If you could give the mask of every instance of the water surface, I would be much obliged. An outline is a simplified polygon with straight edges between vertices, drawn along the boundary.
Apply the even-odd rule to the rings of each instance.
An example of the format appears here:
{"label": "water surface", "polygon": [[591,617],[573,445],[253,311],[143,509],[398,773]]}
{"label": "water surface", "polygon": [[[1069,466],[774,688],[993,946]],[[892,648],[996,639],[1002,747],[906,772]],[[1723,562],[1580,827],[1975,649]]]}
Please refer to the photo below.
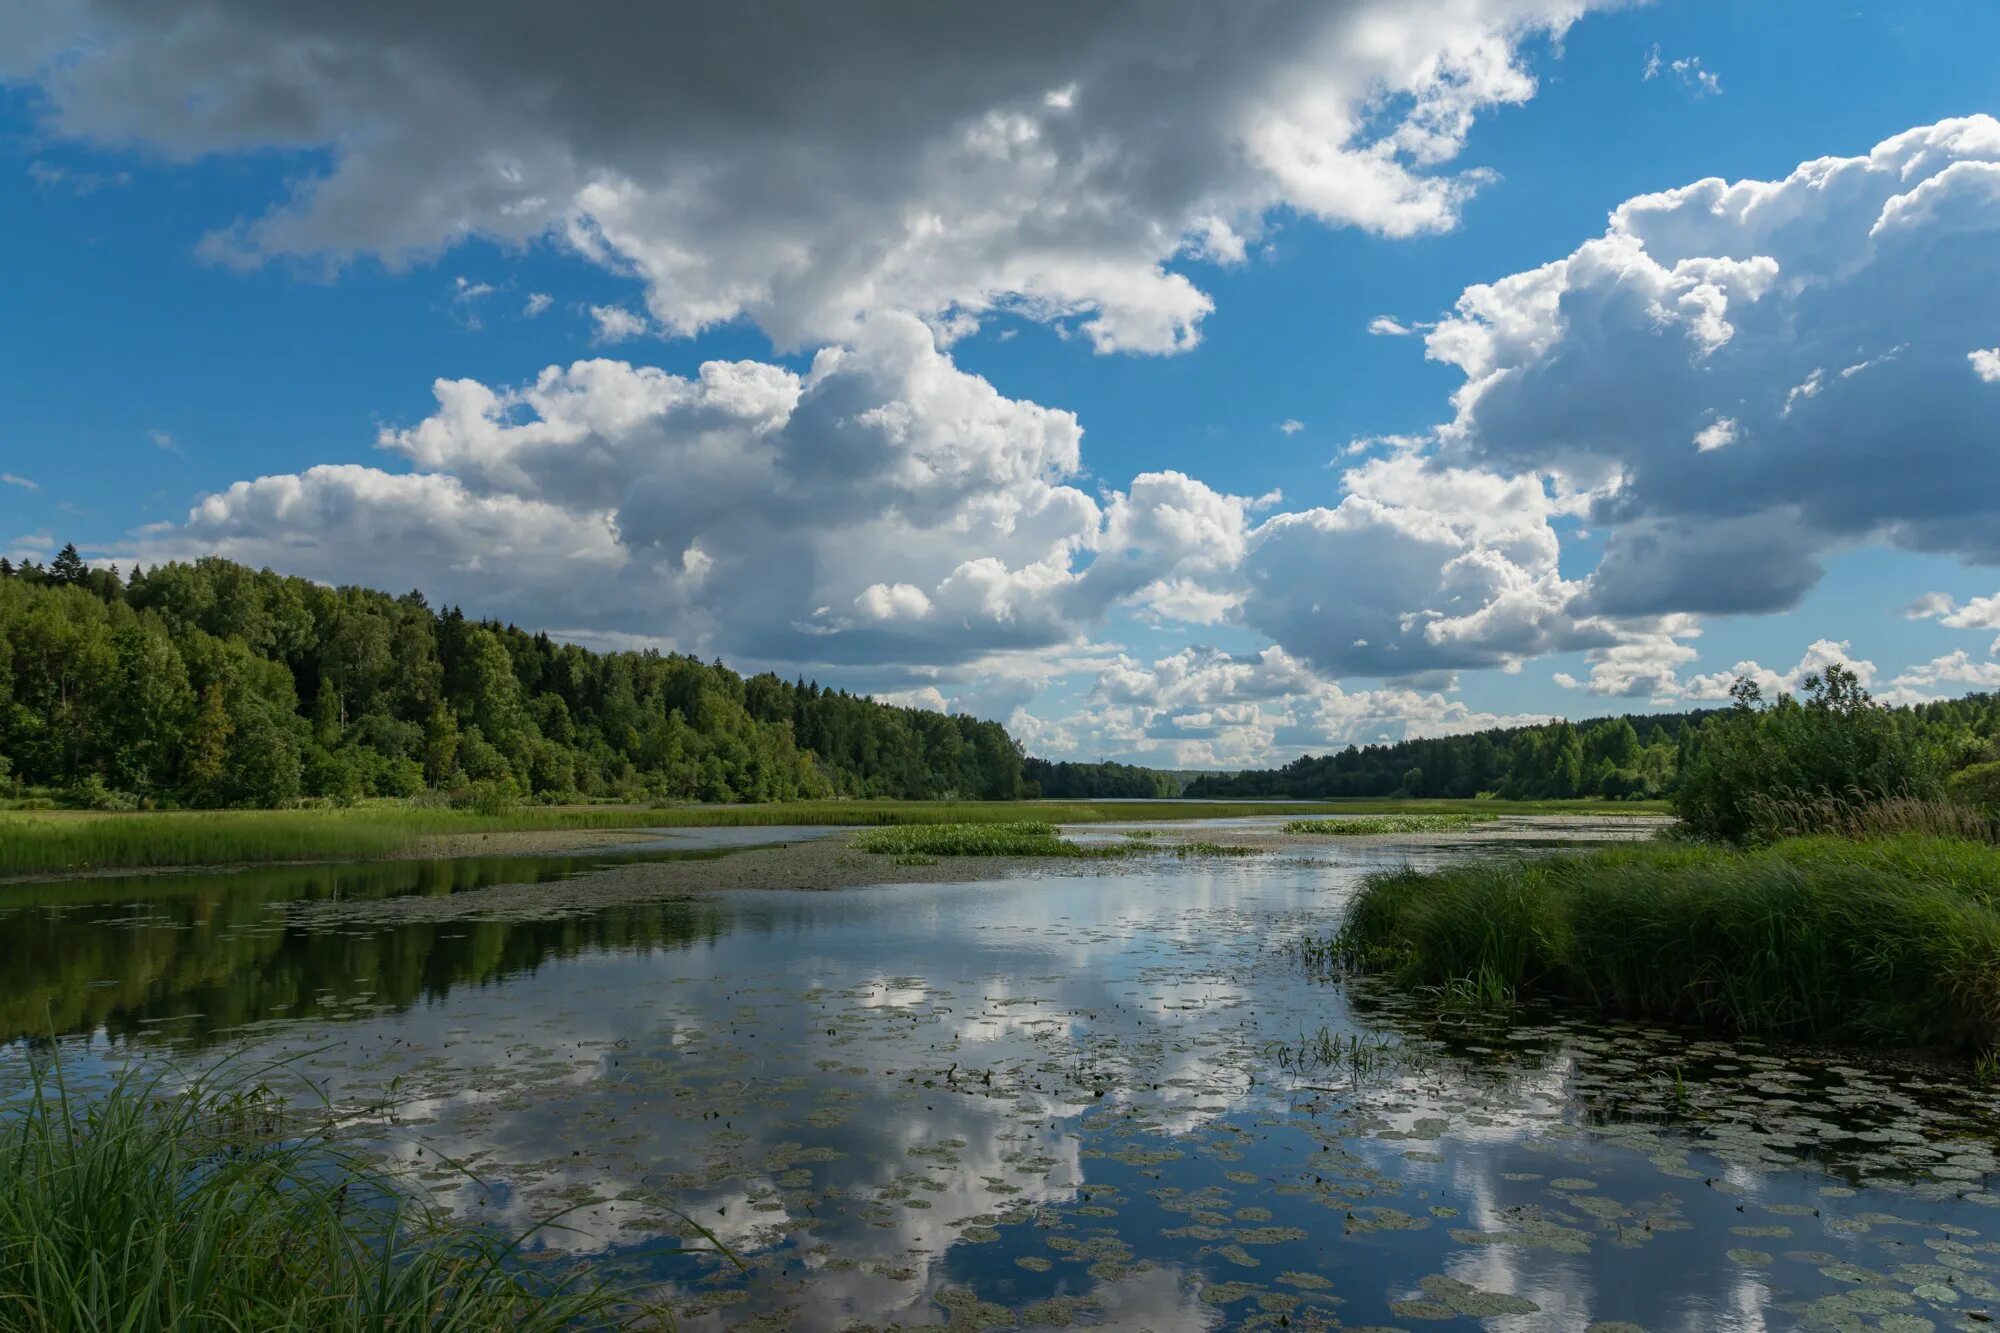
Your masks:
{"label": "water surface", "polygon": [[[588,1257],[669,1297],[688,1327],[1016,1327],[1977,1328],[2000,1309],[1992,1093],[1949,1067],[1769,1048],[1537,1010],[1502,1025],[1454,1023],[1424,1004],[1311,976],[1285,949],[1302,932],[1328,930],[1360,873],[1385,862],[1524,852],[1465,845],[1328,847],[1304,855],[1184,862],[1148,856],[1108,873],[1027,874],[1006,881],[809,893],[737,892],[536,919],[370,920],[366,904],[406,893],[476,895],[481,884],[563,880],[606,858],[379,864],[19,886],[0,891],[0,1072],[46,1058],[53,1031],[78,1069],[119,1059],[289,1052],[341,1102],[390,1106],[381,1139],[465,1214],[515,1225],[571,1208],[542,1248]],[[750,1268],[664,1253],[684,1214],[723,1238]]]}

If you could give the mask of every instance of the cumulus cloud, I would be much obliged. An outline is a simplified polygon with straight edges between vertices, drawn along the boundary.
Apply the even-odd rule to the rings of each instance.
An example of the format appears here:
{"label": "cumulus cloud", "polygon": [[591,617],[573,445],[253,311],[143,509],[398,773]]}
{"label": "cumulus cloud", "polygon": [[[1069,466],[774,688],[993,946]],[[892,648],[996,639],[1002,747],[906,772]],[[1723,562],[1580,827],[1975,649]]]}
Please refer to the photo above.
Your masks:
{"label": "cumulus cloud", "polygon": [[955,330],[995,309],[1075,322],[1100,351],[1172,352],[1192,345],[1211,302],[1174,261],[1240,262],[1275,209],[1397,236],[1447,229],[1484,175],[1449,169],[1478,114],[1534,95],[1521,47],[1537,35],[1559,36],[1594,0],[1252,0],[1220,7],[1191,0],[991,7],[802,6],[776,25],[754,6],[636,8],[590,24],[540,0],[419,5],[363,0],[336,9],[227,0],[189,7],[73,0],[14,16],[0,74],[38,84],[52,135],[99,145],[142,146],[178,159],[269,148],[315,152],[326,165],[267,211],[220,228],[204,246],[210,255],[248,265],[275,255],[422,257],[474,234],[514,243],[548,236],[645,283],[651,318],[678,334],[748,316],[788,346],[844,339],[858,315],[901,307]]}
{"label": "cumulus cloud", "polygon": [[1778,671],[1751,660],[1739,661],[1727,671],[1694,676],[1686,681],[1682,691],[1686,698],[1701,701],[1719,701],[1727,699],[1731,688],[1738,679],[1747,678],[1757,683],[1767,697],[1799,690],[1806,676],[1822,673],[1831,665],[1844,665],[1854,673],[1863,687],[1873,684],[1878,669],[1872,661],[1854,658],[1849,641],[1820,639],[1809,646],[1798,663],[1788,671]]}
{"label": "cumulus cloud", "polygon": [[1932,689],[1942,685],[1956,686],[1958,690],[1971,689],[1993,690],[2000,687],[2000,661],[1976,661],[1962,648],[1906,670],[1894,678],[1893,685],[1920,691]]}
{"label": "cumulus cloud", "polygon": [[2000,396],[1963,368],[2000,304],[2000,120],[1977,115],[1910,130],[1857,157],[1814,159],[1780,181],[1707,181],[1629,200],[1614,211],[1606,234],[1547,266],[1468,289],[1427,340],[1428,354],[1466,374],[1439,442],[1444,460],[1508,473],[1541,472],[1589,498],[1588,519],[1611,530],[1606,555],[1580,608],[1618,615],[1772,610],[1794,604],[1818,578],[1823,554],[1869,540],[2000,563]]}
{"label": "cumulus cloud", "polygon": [[1990,384],[2000,384],[2000,348],[1974,350],[1967,355],[1974,372],[1981,381]]}
{"label": "cumulus cloud", "polygon": [[1022,713],[1010,725],[1024,728],[1045,754],[1079,758],[1113,757],[1186,767],[1229,767],[1272,762],[1275,757],[1340,748],[1348,744],[1450,734],[1547,720],[1544,714],[1502,715],[1478,711],[1443,690],[1400,687],[1350,691],[1275,645],[1255,654],[1235,655],[1210,647],[1194,647],[1148,662],[1122,655],[1099,666],[1097,686],[1085,707],[1055,719],[1038,719]]}
{"label": "cumulus cloud", "polygon": [[[148,557],[207,549],[308,575],[400,586],[419,578],[436,597],[465,598],[539,625],[588,623],[620,633],[672,632],[681,643],[754,659],[799,662],[959,661],[996,648],[1061,641],[1099,601],[1077,558],[1100,543],[1104,514],[1096,501],[1065,481],[1080,471],[1080,428],[1072,414],[1001,396],[986,381],[956,368],[915,318],[889,315],[868,322],[849,345],[821,351],[804,374],[760,362],[709,362],[692,378],[605,358],[552,367],[518,389],[441,379],[432,416],[382,433],[379,446],[415,470],[346,465],[242,482],[199,503],[184,524],[146,533]],[[1156,548],[1185,539],[1203,549],[1241,519],[1241,505],[1197,488],[1201,514],[1174,508],[1179,482],[1143,478],[1114,505],[1117,542],[1145,551],[1146,576],[1104,591],[1108,601],[1179,570],[1209,570],[1219,555],[1170,556]]]}
{"label": "cumulus cloud", "polygon": [[1304,422],[1294,418],[1289,418],[1280,423],[1279,430],[1284,434],[1288,436],[1294,435],[1305,429]]}
{"label": "cumulus cloud", "polygon": [[1920,596],[1904,609],[1903,614],[1910,619],[1935,619],[1948,628],[1985,630],[2000,629],[2000,593],[1973,598],[1960,607],[1950,595],[1939,592],[1929,592]]}
{"label": "cumulus cloud", "polygon": [[1246,548],[1243,622],[1323,671],[1400,678],[1443,670],[1495,666],[1510,667],[1542,653],[1601,641],[1602,635],[1576,624],[1568,609],[1581,590],[1558,570],[1559,541],[1551,523],[1558,507],[1537,478],[1435,466],[1409,453],[1371,461],[1343,474],[1348,493],[1338,506],[1275,515],[1254,531]]}

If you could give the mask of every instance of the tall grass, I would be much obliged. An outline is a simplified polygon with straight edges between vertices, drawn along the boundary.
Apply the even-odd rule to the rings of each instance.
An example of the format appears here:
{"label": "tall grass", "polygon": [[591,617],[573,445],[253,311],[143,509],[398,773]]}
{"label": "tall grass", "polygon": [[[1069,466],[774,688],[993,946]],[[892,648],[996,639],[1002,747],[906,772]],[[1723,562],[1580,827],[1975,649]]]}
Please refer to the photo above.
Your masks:
{"label": "tall grass", "polygon": [[1460,831],[1466,828],[1499,819],[1497,814],[1419,814],[1413,815],[1362,816],[1333,819],[1301,819],[1289,821],[1282,826],[1286,834],[1329,836],[1359,836],[1442,833]]}
{"label": "tall grass", "polygon": [[64,1085],[59,1066],[0,1113],[0,1328],[28,1333],[134,1333],[205,1329],[452,1333],[456,1330],[549,1330],[620,1325],[634,1309],[609,1290],[577,1276],[531,1271],[518,1260],[523,1238],[507,1241],[432,1217],[328,1129],[297,1125],[260,1084],[225,1076],[202,1079],[184,1088],[128,1073],[86,1098]]}
{"label": "tall grass", "polygon": [[2000,820],[1979,807],[1939,797],[1894,796],[1871,798],[1856,788],[1843,795],[1824,794],[1814,798],[1784,799],[1760,795],[1752,800],[1752,824],[1761,837],[1772,840],[1824,834],[1853,838],[1876,838],[1912,834],[1992,843],[2000,842]]}
{"label": "tall grass", "polygon": [[1454,997],[1556,995],[1613,1012],[1784,1038],[1990,1049],[2000,1037],[2000,859],[1985,844],[1907,835],[1875,842],[1809,837],[1751,851],[1648,843],[1574,856],[1489,861],[1431,871],[1401,870],[1371,876],[1356,897],[1334,948],[1350,965]]}

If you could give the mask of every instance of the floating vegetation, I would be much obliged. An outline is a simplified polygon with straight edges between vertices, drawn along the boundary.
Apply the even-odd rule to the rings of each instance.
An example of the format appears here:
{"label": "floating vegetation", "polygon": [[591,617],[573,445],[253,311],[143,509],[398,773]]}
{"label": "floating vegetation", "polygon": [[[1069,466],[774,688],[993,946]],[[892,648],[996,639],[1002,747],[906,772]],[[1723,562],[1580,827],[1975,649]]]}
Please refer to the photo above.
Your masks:
{"label": "floating vegetation", "polygon": [[1259,849],[1237,845],[1226,845],[1204,840],[1188,840],[1174,843],[1164,849],[1167,853],[1182,859],[1241,857],[1256,855]]}
{"label": "floating vegetation", "polygon": [[1445,833],[1456,832],[1499,819],[1499,814],[1408,814],[1377,816],[1357,816],[1329,819],[1294,819],[1283,824],[1282,829],[1286,834],[1344,837]]}

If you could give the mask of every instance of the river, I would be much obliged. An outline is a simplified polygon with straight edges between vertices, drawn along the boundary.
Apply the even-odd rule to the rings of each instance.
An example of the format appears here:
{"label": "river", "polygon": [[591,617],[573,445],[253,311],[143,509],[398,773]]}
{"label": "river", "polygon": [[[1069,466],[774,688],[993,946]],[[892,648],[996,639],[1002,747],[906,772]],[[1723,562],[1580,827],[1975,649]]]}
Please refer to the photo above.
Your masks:
{"label": "river", "polygon": [[[79,1081],[120,1062],[280,1059],[341,1106],[377,1106],[375,1138],[457,1211],[513,1228],[567,1210],[530,1248],[578,1257],[671,1300],[684,1327],[1370,1327],[1549,1329],[1979,1328],[2000,1311],[1995,1092],[1959,1068],[1876,1056],[1791,1050],[1531,1008],[1502,1021],[1455,1019],[1423,1001],[1313,974],[1287,946],[1332,928],[1360,875],[1382,864],[1539,852],[1475,841],[1346,845],[1214,861],[1163,856],[992,880],[811,892],[741,890],[601,907],[574,893],[604,863],[729,852],[699,839],[598,856],[293,868],[0,887],[0,1080],[59,1055]],[[546,884],[551,910],[481,912],[486,885]],[[671,1250],[686,1217],[722,1240],[748,1268]],[[463,907],[408,919],[372,910],[413,895]]]}

